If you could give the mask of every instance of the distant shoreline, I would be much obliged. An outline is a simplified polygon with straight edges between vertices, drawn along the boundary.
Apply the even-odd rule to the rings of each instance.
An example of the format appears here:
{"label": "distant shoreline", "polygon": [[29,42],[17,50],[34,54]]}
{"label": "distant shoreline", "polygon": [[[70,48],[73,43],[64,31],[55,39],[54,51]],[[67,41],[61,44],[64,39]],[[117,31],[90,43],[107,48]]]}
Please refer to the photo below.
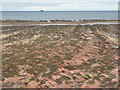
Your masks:
{"label": "distant shoreline", "polygon": [[3,19],[5,20],[0,20],[2,22],[2,26],[27,26],[42,25],[87,25],[102,24],[116,24],[120,23],[118,20],[91,20],[93,19],[89,20],[81,20],[77,21],[73,20],[75,21],[71,20],[49,20],[51,21],[43,20],[36,21],[30,20],[15,20]]}

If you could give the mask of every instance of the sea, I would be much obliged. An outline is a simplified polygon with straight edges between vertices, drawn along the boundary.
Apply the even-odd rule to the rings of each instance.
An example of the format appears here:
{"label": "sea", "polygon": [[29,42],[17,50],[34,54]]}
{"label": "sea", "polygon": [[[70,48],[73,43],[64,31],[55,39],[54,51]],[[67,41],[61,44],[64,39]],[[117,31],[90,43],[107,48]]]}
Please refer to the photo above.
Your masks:
{"label": "sea", "polygon": [[38,11],[2,11],[2,18],[0,19],[5,19],[20,20],[32,20],[36,21],[37,19],[37,21],[42,20],[48,20],[46,21],[53,20],[77,20],[75,21],[80,20],[93,19],[97,20],[95,19],[100,20],[118,20],[118,11],[42,11],[44,12]]}

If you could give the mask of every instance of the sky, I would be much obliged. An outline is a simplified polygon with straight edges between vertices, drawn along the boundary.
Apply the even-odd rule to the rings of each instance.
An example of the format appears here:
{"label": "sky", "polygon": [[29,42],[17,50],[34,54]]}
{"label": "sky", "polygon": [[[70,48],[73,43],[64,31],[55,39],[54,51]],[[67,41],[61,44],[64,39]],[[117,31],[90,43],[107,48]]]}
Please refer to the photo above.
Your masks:
{"label": "sky", "polygon": [[49,11],[105,11],[110,10],[108,11],[114,10],[118,10],[118,4],[119,0],[20,0],[22,1],[18,0],[1,0],[2,2],[2,8],[0,8],[0,10],[5,11],[38,11],[42,10]]}

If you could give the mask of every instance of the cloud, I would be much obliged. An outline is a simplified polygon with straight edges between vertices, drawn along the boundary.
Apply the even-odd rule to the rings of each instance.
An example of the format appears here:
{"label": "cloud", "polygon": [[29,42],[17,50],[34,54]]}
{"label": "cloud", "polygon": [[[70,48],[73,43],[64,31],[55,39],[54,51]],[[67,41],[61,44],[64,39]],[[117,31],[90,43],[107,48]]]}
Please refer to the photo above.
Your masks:
{"label": "cloud", "polygon": [[42,2],[31,2],[33,3],[29,2],[4,2],[2,3],[3,9],[3,11],[37,11],[42,9],[48,11],[90,11],[97,10],[95,11],[102,10],[117,10],[118,8],[118,3],[116,2],[86,2],[88,3],[82,2],[81,3],[75,2],[46,2],[48,3],[44,2],[40,3]]}

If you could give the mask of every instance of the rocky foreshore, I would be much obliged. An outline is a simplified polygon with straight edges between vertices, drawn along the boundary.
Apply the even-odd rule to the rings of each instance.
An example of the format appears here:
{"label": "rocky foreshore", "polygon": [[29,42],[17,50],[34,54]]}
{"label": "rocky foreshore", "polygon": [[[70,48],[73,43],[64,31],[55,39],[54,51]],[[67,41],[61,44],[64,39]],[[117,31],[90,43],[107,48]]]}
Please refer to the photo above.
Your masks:
{"label": "rocky foreshore", "polygon": [[[109,25],[86,25],[84,26],[80,25],[60,26],[62,25],[56,26],[57,25],[45,26],[8,26],[10,27],[2,26],[2,34],[0,37],[2,40],[3,45],[0,48],[4,49],[3,50],[2,55],[3,64],[2,73],[3,73],[2,78],[2,83],[4,88],[117,88],[119,85],[118,74],[118,61],[119,57],[118,53],[119,49],[118,38],[118,24],[113,24]],[[2,20],[2,24],[8,25],[12,24],[21,25],[37,23],[54,23],[59,22],[66,23],[66,21],[49,21],[51,22],[45,21],[31,21],[7,20]],[[67,21],[67,23],[98,22],[118,22],[116,21],[110,21],[89,20],[91,21]]]}

